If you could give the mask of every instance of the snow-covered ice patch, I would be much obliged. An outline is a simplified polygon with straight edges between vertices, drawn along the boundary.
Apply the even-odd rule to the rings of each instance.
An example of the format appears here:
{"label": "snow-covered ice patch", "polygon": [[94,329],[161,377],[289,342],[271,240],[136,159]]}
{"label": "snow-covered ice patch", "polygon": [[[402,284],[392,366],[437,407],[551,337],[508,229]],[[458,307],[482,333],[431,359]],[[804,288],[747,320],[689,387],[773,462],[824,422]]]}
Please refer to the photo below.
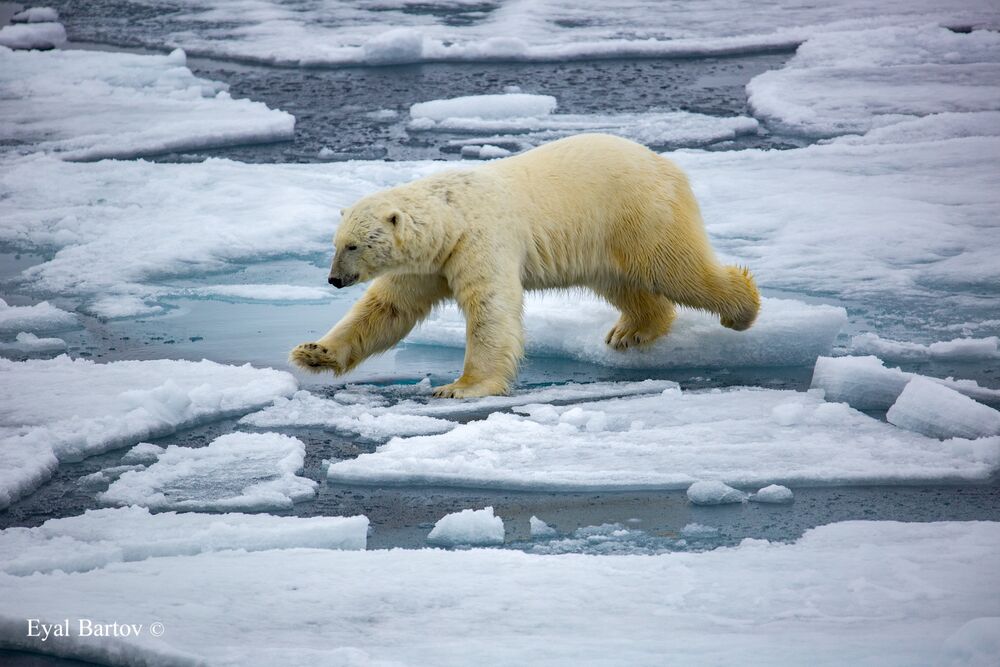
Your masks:
{"label": "snow-covered ice patch", "polygon": [[[442,435],[397,438],[353,460],[333,462],[328,469],[328,479],[338,482],[407,485],[441,485],[483,488],[575,490],[682,489],[699,480],[710,479],[741,487],[778,483],[798,485],[983,481],[1000,467],[1000,436],[974,442],[958,439],[942,442],[878,421],[843,404],[824,402],[819,394],[746,388],[724,391],[690,392],[668,389],[659,395],[606,400],[568,406],[530,405],[516,409],[524,415],[494,413],[486,419],[463,424]],[[775,419],[774,408],[786,404],[797,404],[794,419]]]}
{"label": "snow-covered ice patch", "polygon": [[254,301],[277,302],[316,301],[329,301],[333,296],[329,289],[318,287],[281,284],[231,284],[229,285],[215,285],[186,289],[181,293],[201,297]]}
{"label": "snow-covered ice patch", "polygon": [[449,546],[457,546],[461,545],[478,546],[496,545],[504,543],[505,531],[502,519],[494,514],[492,505],[480,510],[466,509],[459,512],[448,514],[437,521],[427,538],[428,543]]}
{"label": "snow-covered ice patch", "polygon": [[909,381],[886,415],[887,421],[897,426],[935,438],[957,438],[974,439],[1000,435],[1000,412],[963,395],[948,387],[925,378],[917,377]]}
{"label": "snow-covered ice patch", "polygon": [[25,332],[21,332],[16,335],[14,343],[6,343],[0,342],[0,353],[12,353],[39,354],[64,352],[67,348],[67,344],[63,339],[51,337],[47,338],[41,338],[34,334]]}
{"label": "snow-covered ice patch", "polygon": [[344,549],[366,549],[368,522],[365,516],[304,518],[238,514],[208,514],[168,512],[153,514],[141,506],[87,510],[83,515],[50,520],[35,528],[14,527],[0,531],[0,571],[15,575],[54,571],[79,572],[105,567],[112,563],[136,561],[157,557],[194,554],[233,549],[250,551],[297,548]]}
{"label": "snow-covered ice patch", "polygon": [[[64,26],[57,22],[39,22],[35,23],[25,23],[3,26],[0,30],[0,67],[8,68],[12,65],[7,59],[6,49],[25,50],[50,50],[63,44],[67,41],[67,37]],[[3,125],[0,125],[0,136],[4,136]],[[3,86],[4,77],[0,76],[0,86]]]}
{"label": "snow-covered ice patch", "polygon": [[701,524],[696,522],[692,522],[685,525],[680,532],[681,535],[687,538],[703,538],[716,536],[719,532],[717,528]]}
{"label": "snow-covered ice patch", "polygon": [[939,341],[927,345],[910,342],[905,342],[882,338],[874,333],[867,333],[853,336],[850,343],[850,353],[857,355],[874,355],[884,360],[897,362],[902,361],[977,361],[1000,360],[1000,338],[993,336],[982,338],[959,338],[948,341]]}
{"label": "snow-covered ice patch", "polygon": [[944,667],[993,667],[1000,652],[1000,616],[989,616],[970,620],[949,636],[943,645],[938,664]]}
{"label": "snow-covered ice patch", "polygon": [[694,505],[719,505],[741,503],[747,501],[747,494],[739,490],[718,481],[699,481],[692,484],[686,491],[687,498]]}
{"label": "snow-covered ice patch", "polygon": [[[614,351],[605,344],[605,335],[618,319],[619,313],[609,304],[586,292],[529,293],[525,303],[526,350],[529,355],[567,357],[607,366],[630,368],[708,368],[812,365],[818,356],[829,353],[834,340],[847,320],[846,310],[839,307],[806,304],[795,300],[764,298],[759,316],[753,327],[741,333],[721,327],[716,316],[681,308],[670,333],[645,350]],[[455,347],[465,347],[465,320],[457,307],[450,305],[436,311],[406,339],[414,343]]]}
{"label": "snow-covered ice patch", "polygon": [[237,433],[219,436],[206,447],[195,448],[171,445],[146,469],[127,472],[118,477],[99,498],[103,503],[123,505],[137,505],[154,509],[171,509],[209,511],[261,511],[287,509],[297,502],[310,499],[315,495],[316,481],[296,475],[303,469],[306,447],[299,439],[276,433]]}
{"label": "snow-covered ice patch", "polygon": [[121,462],[124,464],[140,464],[147,465],[155,462],[159,457],[165,451],[164,447],[150,443],[139,443],[134,446],[122,457]]}
{"label": "snow-covered ice patch", "polygon": [[441,123],[453,119],[470,118],[484,121],[527,118],[550,115],[557,108],[557,101],[555,96],[519,93],[507,94],[479,95],[429,101],[412,105],[409,111],[411,119],[425,119],[434,123]]}
{"label": "snow-covered ice patch", "polygon": [[59,20],[59,15],[57,10],[51,7],[39,6],[25,9],[14,14],[11,18],[11,23],[36,23],[55,22]]}
{"label": "snow-covered ice patch", "polygon": [[794,498],[793,492],[785,486],[772,484],[765,487],[754,493],[749,496],[749,500],[759,503],[772,504],[785,504],[793,502]]}
{"label": "snow-covered ice patch", "polygon": [[76,317],[71,313],[52,305],[46,301],[30,306],[11,306],[4,300],[0,298],[0,333],[26,332],[33,331],[55,331],[76,328],[78,324]]}
{"label": "snow-covered ice patch", "polygon": [[[131,158],[174,151],[291,139],[294,128],[294,116],[248,100],[235,100],[227,93],[225,84],[198,78],[186,67],[186,55],[179,49],[165,56],[89,51],[15,52],[0,48],[0,138],[32,148],[49,152],[68,160],[96,160],[104,158]],[[7,29],[37,30],[51,23],[8,26],[0,32],[0,44]]]}
{"label": "snow-covered ice patch", "polygon": [[54,359],[16,362],[0,359],[0,507],[4,507],[47,480],[61,460],[76,460],[207,421],[246,413],[272,402],[275,397],[291,395],[298,387],[290,373],[244,366],[227,366],[208,361],[195,362],[174,360],[124,361],[102,364],[60,356]]}

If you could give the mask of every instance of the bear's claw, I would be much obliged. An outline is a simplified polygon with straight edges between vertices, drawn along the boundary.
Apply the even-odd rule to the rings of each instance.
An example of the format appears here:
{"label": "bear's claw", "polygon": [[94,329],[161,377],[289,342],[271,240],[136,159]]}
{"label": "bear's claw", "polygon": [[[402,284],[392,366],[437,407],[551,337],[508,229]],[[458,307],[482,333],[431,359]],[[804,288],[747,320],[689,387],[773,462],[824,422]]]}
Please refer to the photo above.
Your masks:
{"label": "bear's claw", "polygon": [[460,380],[455,382],[435,388],[432,395],[436,398],[454,398],[458,399],[469,398],[475,398],[494,395],[502,395],[507,393],[505,386],[498,386],[494,384],[486,382],[482,382],[474,384],[468,384]]}
{"label": "bear's claw", "polygon": [[343,371],[342,367],[326,347],[317,343],[303,343],[294,348],[290,355],[290,360],[304,370],[317,373],[329,369],[340,375]]}
{"label": "bear's claw", "polygon": [[619,322],[607,333],[605,340],[606,344],[613,349],[619,351],[624,351],[630,348],[641,348],[646,347],[653,343],[663,333],[656,333],[644,331]]}

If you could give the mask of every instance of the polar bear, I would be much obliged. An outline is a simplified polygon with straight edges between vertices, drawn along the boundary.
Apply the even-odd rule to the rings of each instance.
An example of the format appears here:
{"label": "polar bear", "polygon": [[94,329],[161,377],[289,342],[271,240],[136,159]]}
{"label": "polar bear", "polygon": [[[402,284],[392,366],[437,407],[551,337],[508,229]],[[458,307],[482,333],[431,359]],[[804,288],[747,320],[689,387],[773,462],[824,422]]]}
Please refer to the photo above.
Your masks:
{"label": "polar bear", "polygon": [[746,268],[719,265],[710,246],[694,195],[683,172],[673,162],[634,142],[610,135],[581,134],[469,169],[444,172],[367,196],[344,211],[334,239],[335,253],[328,282],[338,288],[374,279],[374,283],[338,324],[316,342],[301,344],[291,352],[291,361],[308,370],[347,373],[367,357],[393,347],[443,299],[455,298],[467,321],[464,369],[457,381],[435,389],[434,396],[460,398],[506,393],[515,377],[523,349],[522,305],[525,290],[579,286],[591,289],[621,311],[620,318],[607,334],[606,343],[616,350],[647,346],[670,330],[676,303],[718,314],[723,326],[740,331],[752,326],[761,302],[753,277]]}

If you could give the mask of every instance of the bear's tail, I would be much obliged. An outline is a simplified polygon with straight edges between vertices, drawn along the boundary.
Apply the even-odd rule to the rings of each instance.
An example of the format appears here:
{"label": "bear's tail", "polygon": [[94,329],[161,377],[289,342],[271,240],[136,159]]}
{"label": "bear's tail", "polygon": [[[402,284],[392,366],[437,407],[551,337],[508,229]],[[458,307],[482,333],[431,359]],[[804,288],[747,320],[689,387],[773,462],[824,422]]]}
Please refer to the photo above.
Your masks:
{"label": "bear's tail", "polygon": [[759,314],[761,298],[753,276],[748,267],[744,266],[725,266],[722,271],[726,282],[726,304],[720,315],[721,324],[726,327],[738,331],[743,331],[751,327]]}

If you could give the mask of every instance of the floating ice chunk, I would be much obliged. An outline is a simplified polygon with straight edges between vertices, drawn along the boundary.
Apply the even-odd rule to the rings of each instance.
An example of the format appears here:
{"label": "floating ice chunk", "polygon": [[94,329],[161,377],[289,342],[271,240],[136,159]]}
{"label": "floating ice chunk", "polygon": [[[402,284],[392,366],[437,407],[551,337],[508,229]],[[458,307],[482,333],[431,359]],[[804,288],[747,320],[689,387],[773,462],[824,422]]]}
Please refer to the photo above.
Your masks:
{"label": "floating ice chunk", "polygon": [[311,499],[315,494],[316,482],[297,475],[304,463],[305,445],[297,438],[275,433],[230,433],[217,438],[207,446],[198,448],[169,446],[148,469],[124,473],[99,497],[102,502],[121,505],[138,505],[154,509],[219,510],[263,511],[289,508],[293,503]]}
{"label": "floating ice chunk", "polygon": [[184,291],[194,296],[207,297],[216,297],[240,300],[278,302],[303,301],[324,301],[332,298],[331,292],[327,289],[317,287],[294,285],[272,284],[232,284],[230,285],[215,285],[188,289]]}
{"label": "floating ice chunk", "polygon": [[713,527],[694,522],[685,525],[680,532],[685,538],[698,538],[713,537],[718,535],[718,529]]}
{"label": "floating ice chunk", "polygon": [[923,378],[936,382],[977,400],[988,401],[1000,401],[1000,391],[979,386],[976,381],[932,378],[902,371],[898,368],[886,368],[881,360],[874,356],[846,357],[821,357],[816,361],[811,387],[815,389],[823,389],[827,401],[844,402],[859,410],[871,410],[888,409],[896,400],[908,382],[915,378]]}
{"label": "floating ice chunk", "polygon": [[922,377],[916,377],[909,381],[886,415],[886,420],[897,426],[935,438],[958,438],[973,439],[1000,435],[1000,412],[963,395],[952,389]]}
{"label": "floating ice chunk", "polygon": [[67,349],[67,345],[65,341],[59,338],[40,338],[34,334],[25,332],[21,332],[17,334],[14,343],[0,343],[0,352],[18,352],[32,354],[62,352]]}
{"label": "floating ice chunk", "polygon": [[504,543],[505,531],[502,519],[494,515],[493,507],[489,506],[481,510],[466,509],[459,512],[446,515],[436,522],[427,539],[430,543],[448,546],[469,545],[495,545]]}
{"label": "floating ice chunk", "polygon": [[749,500],[759,503],[774,504],[785,504],[793,502],[794,497],[792,491],[784,486],[772,484],[761,489],[757,492],[749,496]]}
{"label": "floating ice chunk", "polygon": [[154,315],[163,312],[163,307],[154,303],[150,303],[146,298],[130,295],[109,295],[98,298],[87,305],[86,309],[89,313],[102,319],[107,320]]}
{"label": "floating ice chunk", "polygon": [[[349,483],[442,485],[480,488],[577,490],[683,489],[708,476],[732,486],[756,486],[777,482],[791,484],[900,483],[919,481],[985,480],[1000,467],[1000,436],[970,444],[957,439],[948,444],[894,427],[841,404],[824,402],[817,393],[750,389],[698,392],[669,391],[659,395],[606,400],[569,406],[531,405],[519,409],[525,416],[495,413],[484,420],[464,423],[444,434],[395,439],[356,459],[333,462],[327,472],[329,480]],[[773,408],[794,400],[804,407],[796,423],[786,426],[773,421]]]}
{"label": "floating ice chunk", "polygon": [[306,548],[364,550],[366,546],[368,522],[365,516],[300,518],[242,514],[152,513],[142,506],[89,510],[78,516],[49,520],[37,528],[9,528],[0,532],[0,571],[15,575],[54,571],[79,572],[103,567],[111,563],[137,561],[155,557],[196,554],[233,549],[252,551],[271,549]]}
{"label": "floating ice chunk", "polygon": [[[97,160],[103,158],[130,158],[174,151],[291,139],[294,128],[294,117],[282,111],[272,110],[262,103],[231,99],[224,84],[195,77],[187,67],[182,50],[165,56],[89,51],[58,51],[36,53],[0,51],[0,138],[49,152],[69,160]],[[0,31],[0,44],[9,30],[40,30],[60,24],[32,24],[7,27]]]}
{"label": "floating ice chunk", "polygon": [[692,484],[687,490],[686,494],[689,501],[697,505],[713,505],[732,504],[746,502],[747,494],[718,481],[699,481]]}
{"label": "floating ice chunk", "polygon": [[39,6],[28,8],[14,14],[11,18],[11,23],[35,23],[56,22],[59,18],[58,11],[50,7]]}
{"label": "floating ice chunk", "polygon": [[46,301],[30,306],[9,306],[5,300],[0,299],[0,332],[31,331],[50,331],[74,328],[78,326],[77,319],[73,314],[52,305]]}
{"label": "floating ice chunk", "polygon": [[533,515],[529,520],[529,524],[530,534],[533,539],[554,537],[558,532],[550,526],[544,521]]}
{"label": "floating ice chunk", "polygon": [[247,413],[297,389],[296,381],[289,373],[243,366],[227,366],[208,361],[195,362],[174,360],[126,361],[102,364],[60,356],[54,359],[17,362],[0,359],[0,507],[4,507],[44,482],[61,460],[76,460],[207,421]]}
{"label": "floating ice chunk", "polygon": [[517,93],[510,94],[466,96],[455,98],[429,101],[415,104],[410,107],[410,115],[412,119],[425,118],[438,123],[446,122],[450,119],[471,119],[486,120],[523,119],[549,115],[557,108],[557,100],[554,96]]}
{"label": "floating ice chunk", "polygon": [[407,28],[398,28],[386,31],[368,40],[363,47],[364,58],[367,63],[379,65],[412,63],[420,61],[423,57],[424,45],[424,36],[420,31]]}
{"label": "floating ice chunk", "polygon": [[165,450],[165,448],[151,443],[139,443],[131,448],[121,459],[122,464],[147,464],[154,463]]}
{"label": "floating ice chunk", "polygon": [[461,152],[462,157],[481,159],[494,159],[509,156],[512,152],[509,150],[489,144],[483,145],[462,145]]}
{"label": "floating ice chunk", "polygon": [[850,345],[850,350],[853,354],[874,355],[889,361],[923,361],[927,360],[950,361],[977,361],[1000,359],[1000,338],[994,336],[983,338],[959,338],[948,341],[935,342],[928,345],[884,339],[871,332],[853,336]]}
{"label": "floating ice chunk", "polygon": [[[757,321],[749,331],[735,332],[721,326],[716,317],[696,311],[681,310],[669,334],[658,341],[648,350],[613,351],[605,343],[605,336],[620,314],[607,303],[583,292],[528,294],[525,305],[526,351],[530,355],[568,357],[612,367],[643,368],[704,368],[812,365],[817,357],[827,353],[847,318],[844,308],[821,305],[810,305],[792,300],[765,298]],[[457,307],[447,306],[438,310],[407,338],[414,343],[460,347],[465,346],[465,321]]]}
{"label": "floating ice chunk", "polygon": [[949,636],[944,642],[938,664],[944,667],[994,667],[1000,651],[1000,617],[981,617],[970,620]]}
{"label": "floating ice chunk", "polygon": [[[13,66],[10,62],[5,62],[6,58],[2,50],[4,46],[10,49],[31,50],[45,50],[52,49],[63,44],[68,40],[63,24],[56,22],[41,22],[37,23],[25,23],[0,27],[0,64],[4,69]],[[0,77],[0,88],[3,84],[3,77]],[[0,125],[0,134],[4,134],[2,130],[3,125]]]}

